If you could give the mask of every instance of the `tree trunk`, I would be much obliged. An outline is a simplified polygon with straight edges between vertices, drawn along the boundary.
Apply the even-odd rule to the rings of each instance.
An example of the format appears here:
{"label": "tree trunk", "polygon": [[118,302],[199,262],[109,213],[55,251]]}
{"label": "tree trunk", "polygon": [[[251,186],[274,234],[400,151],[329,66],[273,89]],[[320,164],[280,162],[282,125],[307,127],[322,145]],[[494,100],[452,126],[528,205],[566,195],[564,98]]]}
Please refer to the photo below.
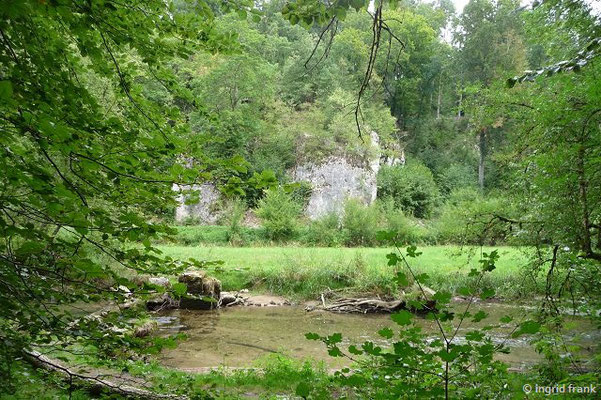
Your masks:
{"label": "tree trunk", "polygon": [[583,143],[581,143],[578,151],[577,166],[580,201],[582,208],[582,218],[581,222],[583,231],[582,246],[582,250],[588,255],[593,253],[591,242],[591,232],[589,212],[587,195],[588,191],[588,183],[586,179],[585,172],[584,162],[586,154],[585,153],[585,148]]}
{"label": "tree trunk", "polygon": [[478,166],[478,183],[481,190],[485,189],[484,188],[485,173],[484,166],[486,151],[486,128],[482,128],[479,133],[478,138],[479,161]]}
{"label": "tree trunk", "polygon": [[439,119],[440,119],[441,106],[442,90],[442,73],[439,78],[438,96],[437,101],[437,109],[436,118]]}
{"label": "tree trunk", "polygon": [[457,119],[461,119],[462,107],[463,94],[461,88],[460,91],[460,95],[458,104],[458,108]]}

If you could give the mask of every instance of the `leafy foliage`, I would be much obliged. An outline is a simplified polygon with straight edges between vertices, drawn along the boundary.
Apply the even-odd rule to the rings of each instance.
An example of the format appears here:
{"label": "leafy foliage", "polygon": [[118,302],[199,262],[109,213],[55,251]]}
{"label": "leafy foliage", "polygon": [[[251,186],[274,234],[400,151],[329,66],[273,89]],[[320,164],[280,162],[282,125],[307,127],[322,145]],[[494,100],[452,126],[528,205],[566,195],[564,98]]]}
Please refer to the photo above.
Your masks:
{"label": "leafy foliage", "polygon": [[[306,334],[306,339],[322,341],[331,357],[344,357],[354,362],[359,368],[345,368],[335,373],[335,380],[355,396],[363,398],[397,399],[404,396],[437,398],[480,397],[492,392],[509,395],[509,387],[503,383],[508,379],[507,365],[493,358],[495,353],[509,351],[501,344],[495,344],[489,335],[487,327],[473,329],[466,333],[463,341],[457,340],[459,329],[469,317],[476,323],[488,318],[483,310],[473,313],[471,306],[475,293],[471,294],[470,301],[462,312],[449,311],[450,293],[440,291],[431,296],[436,302],[436,309],[429,309],[422,300],[420,307],[425,307],[428,318],[438,326],[438,337],[433,340],[421,330],[414,315],[407,310],[401,310],[391,315],[391,319],[398,325],[398,333],[388,328],[379,331],[380,336],[393,341],[386,349],[368,340],[359,346],[351,345],[344,351],[342,334],[337,333],[327,336],[311,333]],[[400,251],[389,255],[389,265],[396,267],[398,263],[418,282],[424,278],[415,275],[406,257],[415,258],[421,254],[414,245],[406,248],[406,254]],[[480,261],[482,268],[474,272],[476,287],[481,281],[483,276],[493,270],[499,257],[497,251],[485,253]],[[536,321],[523,321],[512,335],[535,334],[541,326]],[[481,297],[491,296],[488,288],[481,292]],[[394,238],[394,231],[382,236]],[[429,299],[423,291],[424,300]]]}
{"label": "leafy foliage", "polygon": [[382,167],[378,176],[378,188],[380,197],[386,199],[388,198],[393,200],[395,205],[400,208],[405,212],[413,215],[418,218],[422,218],[430,216],[439,200],[439,190],[431,172],[425,165],[415,162],[411,162],[404,166]]}
{"label": "leafy foliage", "polygon": [[263,225],[268,237],[273,240],[284,240],[289,239],[295,234],[297,227],[297,219],[300,217],[301,207],[284,188],[278,187],[268,191],[264,198],[260,200],[257,210],[258,217],[262,219]]}

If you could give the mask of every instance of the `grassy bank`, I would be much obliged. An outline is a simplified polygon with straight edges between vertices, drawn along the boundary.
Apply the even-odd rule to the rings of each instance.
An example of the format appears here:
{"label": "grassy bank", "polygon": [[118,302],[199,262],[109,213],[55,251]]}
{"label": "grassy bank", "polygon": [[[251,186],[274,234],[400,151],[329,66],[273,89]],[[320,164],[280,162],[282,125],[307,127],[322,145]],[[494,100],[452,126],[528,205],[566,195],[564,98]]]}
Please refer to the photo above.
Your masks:
{"label": "grassy bank", "polygon": [[[388,248],[325,248],[303,247],[215,247],[159,246],[165,255],[180,259],[221,260],[225,263],[213,273],[222,281],[224,290],[254,289],[297,298],[314,298],[327,289],[348,289],[354,292],[367,292],[388,295],[398,292],[393,280],[394,272],[387,264],[386,255],[392,251]],[[467,275],[471,268],[478,268],[480,251],[487,252],[497,249],[500,255],[496,270],[491,273],[483,284],[493,286],[501,297],[517,297],[535,293],[532,287],[524,288],[521,268],[527,261],[527,249],[513,247],[486,247],[428,246],[418,249],[424,253],[410,262],[417,273],[427,273],[430,277],[429,285],[434,289],[446,289],[452,291],[471,282]]]}

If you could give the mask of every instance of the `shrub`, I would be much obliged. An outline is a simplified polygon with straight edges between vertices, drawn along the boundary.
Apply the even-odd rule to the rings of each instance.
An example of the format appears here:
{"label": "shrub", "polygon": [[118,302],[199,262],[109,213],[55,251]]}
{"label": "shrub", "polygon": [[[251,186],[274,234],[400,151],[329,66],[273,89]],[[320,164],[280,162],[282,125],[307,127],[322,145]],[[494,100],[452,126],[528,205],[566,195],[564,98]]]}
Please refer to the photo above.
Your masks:
{"label": "shrub", "polygon": [[508,228],[505,224],[495,223],[494,215],[500,215],[511,216],[511,210],[507,201],[499,197],[484,197],[477,189],[469,188],[463,188],[452,192],[447,201],[441,209],[441,215],[435,223],[438,240],[444,243],[453,243],[481,245],[486,244],[494,245],[506,241],[508,234]]}
{"label": "shrub", "polygon": [[477,185],[477,174],[473,167],[463,164],[451,164],[448,168],[441,172],[438,178],[439,186],[442,192],[447,195],[456,190],[463,188],[475,188]]}
{"label": "shrub", "polygon": [[311,245],[333,247],[341,245],[344,241],[340,218],[336,213],[330,213],[317,220],[310,222],[307,226],[304,233],[301,238],[301,242]]}
{"label": "shrub", "polygon": [[383,166],[380,170],[378,176],[378,194],[381,199],[392,199],[396,207],[400,207],[404,211],[418,218],[425,218],[430,216],[440,197],[439,190],[437,186],[432,173],[429,168],[418,162],[412,162],[405,165],[391,166]]}
{"label": "shrub", "polygon": [[242,232],[242,222],[247,208],[245,202],[240,199],[232,199],[226,205],[223,219],[228,229],[227,232],[227,239],[230,244],[235,245],[240,245],[244,244],[244,238]]}
{"label": "shrub", "polygon": [[298,220],[301,210],[301,206],[292,199],[291,195],[282,188],[279,187],[268,190],[264,198],[259,201],[257,211],[257,216],[261,219],[266,234],[269,239],[278,241],[291,239],[296,232]]}
{"label": "shrub", "polygon": [[425,233],[420,232],[420,228],[408,217],[403,213],[401,209],[395,207],[393,200],[390,198],[379,203],[382,222],[382,228],[387,231],[396,233],[399,241],[405,244],[413,244],[419,241],[424,234]]}
{"label": "shrub", "polygon": [[343,225],[344,243],[349,246],[360,246],[373,245],[376,241],[376,235],[379,229],[380,212],[376,205],[367,206],[361,203],[358,199],[350,198],[345,202],[343,220]]}

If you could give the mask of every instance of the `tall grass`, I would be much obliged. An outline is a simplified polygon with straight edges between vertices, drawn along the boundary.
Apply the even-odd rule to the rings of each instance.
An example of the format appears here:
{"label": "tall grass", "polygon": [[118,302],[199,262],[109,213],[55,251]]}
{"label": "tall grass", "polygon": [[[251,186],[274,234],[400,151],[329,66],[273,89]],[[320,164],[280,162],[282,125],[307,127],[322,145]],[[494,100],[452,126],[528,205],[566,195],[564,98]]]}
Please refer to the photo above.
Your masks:
{"label": "tall grass", "polygon": [[[213,273],[222,281],[225,290],[253,289],[296,298],[315,298],[328,289],[347,289],[354,292],[367,292],[390,296],[397,294],[397,287],[393,280],[394,272],[387,264],[386,255],[392,250],[385,248],[322,248],[300,247],[252,247],[238,248],[222,246],[212,247],[159,246],[165,255],[180,259],[223,260],[223,266]],[[505,297],[523,296],[523,278],[521,266],[527,263],[528,250],[514,247],[489,247],[485,248],[449,246],[430,246],[419,248],[424,253],[412,261],[412,267],[420,273],[427,273],[430,277],[430,286],[434,289],[444,289],[452,291],[469,283],[471,279],[467,276],[471,268],[478,268],[480,251],[489,252],[497,248],[501,256],[496,268],[485,283],[497,289],[498,294]]]}

